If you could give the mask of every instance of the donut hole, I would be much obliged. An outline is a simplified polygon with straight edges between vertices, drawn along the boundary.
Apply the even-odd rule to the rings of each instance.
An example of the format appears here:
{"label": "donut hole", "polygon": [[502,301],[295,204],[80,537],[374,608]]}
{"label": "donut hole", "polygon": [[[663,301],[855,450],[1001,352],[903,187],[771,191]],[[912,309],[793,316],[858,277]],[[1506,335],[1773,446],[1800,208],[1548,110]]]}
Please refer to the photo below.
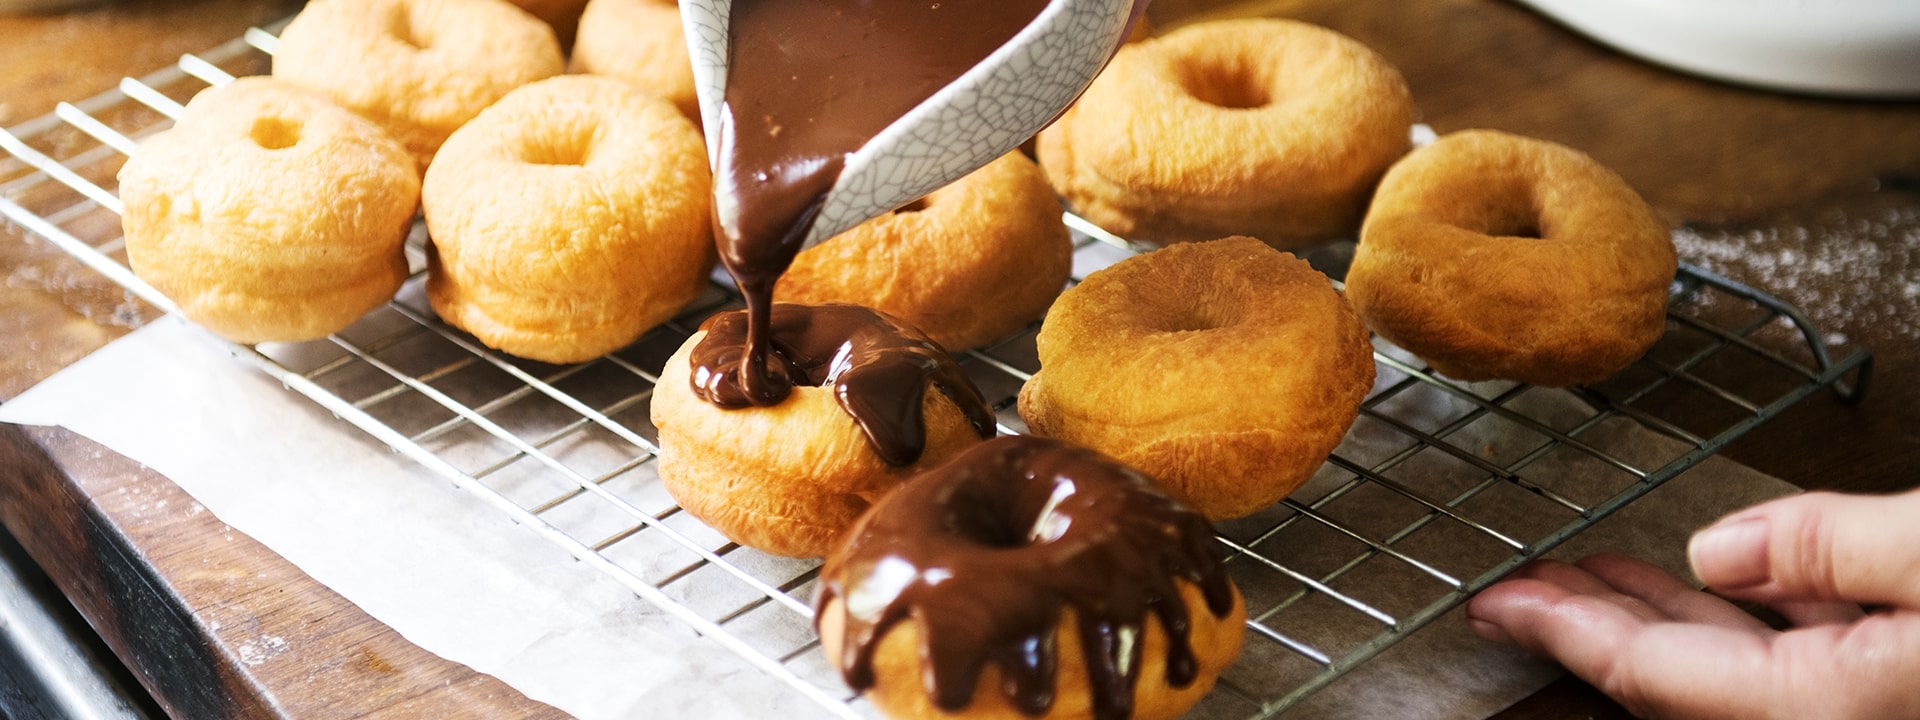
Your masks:
{"label": "donut hole", "polygon": [[1517,219],[1475,223],[1471,222],[1454,225],[1464,231],[1480,236],[1496,238],[1512,238],[1532,240],[1544,240],[1547,236],[1539,223],[1532,220],[1521,220]]}
{"label": "donut hole", "polygon": [[263,149],[272,150],[284,149],[297,145],[301,138],[303,125],[300,121],[277,117],[259,117],[254,120],[248,135],[251,141]]}
{"label": "donut hole", "polygon": [[1216,303],[1197,303],[1190,305],[1164,307],[1158,312],[1144,318],[1144,322],[1151,330],[1166,333],[1199,332],[1223,328],[1234,324],[1233,318],[1228,315],[1225,307],[1218,307]]}
{"label": "donut hole", "polygon": [[1274,102],[1273,92],[1264,75],[1248,64],[1218,61],[1210,62],[1192,62],[1182,67],[1178,81],[1182,89],[1197,100],[1220,108],[1244,110],[1263,108]]}
{"label": "donut hole", "polygon": [[563,133],[544,133],[537,137],[531,137],[521,146],[520,159],[526,163],[536,165],[565,166],[578,166],[586,164],[590,152],[591,144],[589,138],[579,135]]}
{"label": "donut hole", "polygon": [[416,50],[426,50],[431,48],[433,42],[424,33],[417,31],[415,24],[405,4],[394,4],[396,11],[388,26],[391,36],[406,45]]}
{"label": "donut hole", "polygon": [[948,516],[944,526],[957,537],[982,547],[994,549],[1014,549],[1032,544],[1029,534],[1038,518],[1014,517],[1023,514],[1008,506],[1004,499],[996,500],[985,488],[969,487],[954,494],[948,501]]}
{"label": "donut hole", "polygon": [[1545,235],[1536,222],[1520,222],[1509,225],[1495,228],[1488,235],[1534,239],[1543,239]]}
{"label": "donut hole", "polygon": [[962,537],[981,546],[998,549],[1009,549],[1021,547],[1027,544],[1027,539],[1022,531],[997,513],[989,512],[962,512],[954,514],[951,528]]}
{"label": "donut hole", "polygon": [[1523,201],[1487,208],[1478,228],[1479,232],[1488,236],[1533,239],[1543,239],[1547,237],[1542,216],[1536,200],[1523,200]]}
{"label": "donut hole", "polygon": [[1541,195],[1532,178],[1538,173],[1533,169],[1518,165],[1493,163],[1477,167],[1477,189],[1463,197],[1452,198],[1444,209],[1437,209],[1435,217],[1469,232],[1489,237],[1504,237],[1528,239],[1544,239],[1548,237],[1551,201]]}

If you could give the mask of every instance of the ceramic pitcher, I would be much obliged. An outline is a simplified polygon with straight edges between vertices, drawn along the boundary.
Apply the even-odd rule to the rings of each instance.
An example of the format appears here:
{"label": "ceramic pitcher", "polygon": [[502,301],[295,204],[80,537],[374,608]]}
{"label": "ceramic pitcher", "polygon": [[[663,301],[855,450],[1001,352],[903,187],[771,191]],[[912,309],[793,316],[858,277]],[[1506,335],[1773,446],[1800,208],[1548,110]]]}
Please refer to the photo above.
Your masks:
{"label": "ceramic pitcher", "polygon": [[[1015,148],[1058,116],[1091,82],[1118,47],[1147,0],[1052,0],[1027,27],[967,72],[897,120],[848,157],[840,177],[826,197],[804,246],[810,246],[917,199],[967,174]],[[728,69],[728,28],[732,0],[679,0],[710,156],[713,164]]]}

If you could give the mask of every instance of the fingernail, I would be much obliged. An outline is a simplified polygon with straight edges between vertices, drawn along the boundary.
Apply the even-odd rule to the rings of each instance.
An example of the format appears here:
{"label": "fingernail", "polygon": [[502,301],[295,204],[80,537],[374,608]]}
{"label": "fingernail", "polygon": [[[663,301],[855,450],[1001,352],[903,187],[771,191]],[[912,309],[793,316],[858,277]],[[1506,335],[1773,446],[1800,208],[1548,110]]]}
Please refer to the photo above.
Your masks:
{"label": "fingernail", "polygon": [[1494,642],[1511,645],[1515,643],[1502,627],[1494,623],[1476,618],[1469,617],[1467,621],[1471,630],[1484,639]]}
{"label": "fingernail", "polygon": [[1712,526],[1695,534],[1690,541],[1688,549],[1689,560],[1695,574],[1708,586],[1726,590],[1736,590],[1762,585],[1770,579],[1769,541],[1770,527],[1766,517],[1755,517]]}

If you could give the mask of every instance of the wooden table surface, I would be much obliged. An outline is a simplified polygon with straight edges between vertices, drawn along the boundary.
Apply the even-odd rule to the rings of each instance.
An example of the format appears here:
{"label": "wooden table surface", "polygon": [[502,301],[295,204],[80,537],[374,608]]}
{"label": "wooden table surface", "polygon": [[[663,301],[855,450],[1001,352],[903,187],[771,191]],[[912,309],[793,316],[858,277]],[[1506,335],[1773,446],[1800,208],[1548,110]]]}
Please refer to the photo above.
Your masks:
{"label": "wooden table surface", "polygon": [[[1856,407],[1818,394],[1724,451],[1731,458],[1806,487],[1878,492],[1915,486],[1920,475],[1920,314],[1920,103],[1796,97],[1706,82],[1624,57],[1509,3],[1486,0],[1410,0],[1369,4],[1334,0],[1157,0],[1150,16],[1159,29],[1204,18],[1258,14],[1298,18],[1337,29],[1374,47],[1402,69],[1427,124],[1442,132],[1483,126],[1549,139],[1584,150],[1619,172],[1682,232],[1683,256],[1800,304],[1834,341],[1875,352],[1874,390]],[[539,717],[559,714],[482,675],[427,654],[211,515],[184,512],[192,504],[172,482],[66,432],[7,428],[0,436],[0,516],[168,710],[179,717]],[[174,61],[180,53],[205,49],[298,9],[294,0],[128,0],[62,14],[0,17],[0,126],[10,126]],[[0,236],[0,398],[9,398],[119,335],[130,325],[123,295],[109,283],[9,225]],[[1626,717],[1625,713],[1579,681],[1565,680],[1508,710],[1503,717]],[[297,649],[261,664],[245,645],[262,636],[298,638]],[[180,497],[177,513],[153,512],[155,498]]]}

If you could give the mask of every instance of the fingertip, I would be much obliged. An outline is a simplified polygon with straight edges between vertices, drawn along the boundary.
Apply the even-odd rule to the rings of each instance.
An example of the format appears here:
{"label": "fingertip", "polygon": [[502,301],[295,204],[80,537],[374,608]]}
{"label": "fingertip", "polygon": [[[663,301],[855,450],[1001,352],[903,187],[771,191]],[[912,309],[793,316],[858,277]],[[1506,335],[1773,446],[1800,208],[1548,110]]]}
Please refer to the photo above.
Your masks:
{"label": "fingertip", "polygon": [[1500,626],[1491,622],[1475,618],[1469,615],[1467,621],[1470,629],[1479,636],[1491,642],[1508,645],[1517,645],[1514,639]]}
{"label": "fingertip", "polygon": [[1695,575],[1705,584],[1721,590],[1736,591],[1767,584],[1771,574],[1770,542],[1771,522],[1766,516],[1745,516],[1720,522],[1694,534],[1688,545],[1689,563]]}
{"label": "fingertip", "polygon": [[1920,603],[1920,586],[1910,580],[1920,574],[1920,526],[1908,504],[1920,496],[1875,496],[1812,492],[1768,502],[1724,519],[1697,533],[1689,544],[1689,559],[1698,578],[1724,595],[1767,602],[1817,600],[1890,603],[1913,606]]}
{"label": "fingertip", "polygon": [[[1656,624],[1628,605],[1632,600],[1619,595],[1599,596],[1571,592],[1554,585],[1522,580],[1513,582],[1478,608],[1476,619],[1497,626],[1508,642],[1532,654],[1553,658],[1585,677],[1600,677],[1623,646],[1644,629]],[[1478,628],[1474,628],[1485,637],[1491,637]]]}
{"label": "fingertip", "polygon": [[1488,623],[1498,625],[1501,619],[1511,613],[1510,607],[1522,593],[1515,590],[1516,586],[1537,581],[1509,577],[1484,589],[1469,599],[1465,607],[1466,614],[1470,622]]}
{"label": "fingertip", "polygon": [[1474,596],[1465,607],[1470,628],[1487,639],[1520,646],[1531,651],[1538,651],[1537,645],[1531,641],[1534,630],[1554,604],[1573,594],[1569,590],[1553,583],[1529,578],[1511,578],[1494,584]]}
{"label": "fingertip", "polygon": [[[1468,603],[1469,614],[1484,619],[1495,619],[1492,613],[1506,613],[1517,607],[1555,601],[1572,593],[1567,589],[1554,583],[1534,578],[1510,578],[1493,584],[1479,593]],[[1479,608],[1488,612],[1476,612],[1475,608]]]}

